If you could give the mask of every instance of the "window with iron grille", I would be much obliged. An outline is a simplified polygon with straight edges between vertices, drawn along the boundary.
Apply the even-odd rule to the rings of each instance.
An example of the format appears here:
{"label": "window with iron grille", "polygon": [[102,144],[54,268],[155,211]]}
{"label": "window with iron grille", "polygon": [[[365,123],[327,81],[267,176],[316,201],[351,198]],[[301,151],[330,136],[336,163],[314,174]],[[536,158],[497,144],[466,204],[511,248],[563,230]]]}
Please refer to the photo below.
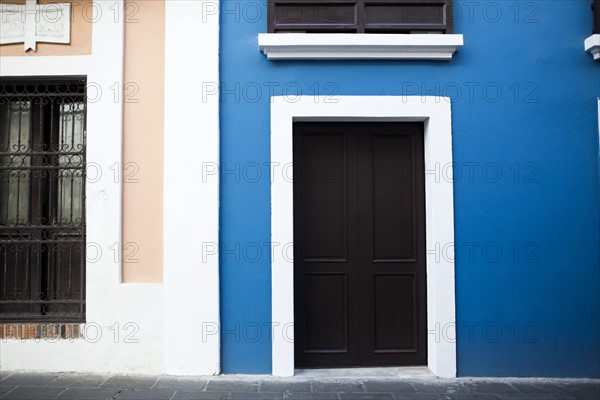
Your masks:
{"label": "window with iron grille", "polygon": [[268,0],[268,33],[291,32],[322,33],[452,33],[452,0],[297,0]]}
{"label": "window with iron grille", "polygon": [[0,78],[0,321],[67,322],[85,320],[85,153],[86,115],[86,79],[82,77],[69,78],[46,78],[42,79]]}

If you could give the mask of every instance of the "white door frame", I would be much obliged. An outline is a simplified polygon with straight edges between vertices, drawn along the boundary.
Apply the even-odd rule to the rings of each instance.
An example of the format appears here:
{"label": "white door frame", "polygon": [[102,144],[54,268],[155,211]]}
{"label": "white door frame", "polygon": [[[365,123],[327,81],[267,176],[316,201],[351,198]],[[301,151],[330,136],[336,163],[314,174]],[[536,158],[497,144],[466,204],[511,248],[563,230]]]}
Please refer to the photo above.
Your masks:
{"label": "white door frame", "polygon": [[454,250],[454,238],[452,158],[451,105],[449,98],[433,96],[341,96],[337,97],[317,96],[273,96],[271,100],[271,177],[272,317],[273,327],[272,350],[272,374],[278,376],[292,376],[294,372],[294,351],[293,328],[294,319],[293,222],[293,183],[291,177],[291,167],[293,160],[293,121],[424,121],[424,141],[425,145],[427,284],[428,365],[434,374],[443,377],[456,377]]}

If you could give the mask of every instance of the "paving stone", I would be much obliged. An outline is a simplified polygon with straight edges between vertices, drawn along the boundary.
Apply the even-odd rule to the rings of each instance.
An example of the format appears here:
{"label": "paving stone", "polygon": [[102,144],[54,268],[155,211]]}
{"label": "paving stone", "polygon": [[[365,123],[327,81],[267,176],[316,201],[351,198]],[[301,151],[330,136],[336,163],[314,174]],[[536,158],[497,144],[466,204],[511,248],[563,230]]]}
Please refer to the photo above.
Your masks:
{"label": "paving stone", "polygon": [[504,393],[519,393],[516,389],[509,384],[504,382],[498,382],[483,381],[479,382],[468,382],[463,385],[471,392],[474,393],[497,393],[495,394]]}
{"label": "paving stone", "polygon": [[596,395],[600,397],[600,382],[596,383],[590,382],[580,382],[576,383],[568,383],[560,386],[570,391],[568,392],[579,394],[592,394]]}
{"label": "paving stone", "polygon": [[338,395],[341,400],[393,400],[392,394],[388,393],[340,393]]}
{"label": "paving stone", "polygon": [[11,391],[16,387],[13,386],[6,386],[0,383],[0,397]]}
{"label": "paving stone", "polygon": [[[562,392],[563,393],[527,393],[519,394],[511,393],[499,394],[498,396],[505,400],[576,400],[575,396],[571,394]],[[595,400],[599,400],[596,397]]]}
{"label": "paving stone", "polygon": [[447,396],[452,400],[498,400],[502,398],[497,395],[497,394],[488,393],[472,394],[474,393],[469,394],[465,394],[462,393],[458,394],[452,394]]}
{"label": "paving stone", "polygon": [[308,381],[295,382],[291,381],[260,381],[260,392],[311,392],[311,383]]}
{"label": "paving stone", "polygon": [[13,374],[15,373],[12,371],[4,371],[0,370],[0,381]]}
{"label": "paving stone", "polygon": [[97,387],[101,385],[107,378],[106,376],[87,374],[65,374],[67,373],[59,375],[56,379],[48,383],[48,386],[61,387]]}
{"label": "paving stone", "polygon": [[59,394],[65,390],[64,388],[40,387],[18,387],[2,397],[2,400],[52,400],[56,398]]}
{"label": "paving stone", "polygon": [[175,391],[171,390],[152,390],[143,389],[139,390],[126,390],[122,391],[116,398],[118,400],[169,400],[174,395]]}
{"label": "paving stone", "polygon": [[337,400],[339,399],[336,393],[321,393],[299,392],[294,392],[292,393],[286,393],[284,399],[287,400]]}
{"label": "paving stone", "polygon": [[230,392],[230,400],[283,400],[285,394],[281,393],[271,393],[241,392]]}
{"label": "paving stone", "polygon": [[172,400],[229,400],[229,392],[203,392],[193,391],[195,392],[189,391],[177,391]]}
{"label": "paving stone", "polygon": [[31,387],[38,386],[45,386],[60,375],[56,373],[15,373],[2,380],[2,385],[15,386],[27,386]]}
{"label": "paving stone", "polygon": [[417,394],[409,393],[392,393],[395,400],[447,400],[450,398],[446,395],[431,393],[415,393]]}
{"label": "paving stone", "polygon": [[535,382],[536,383],[528,382],[511,382],[511,385],[519,391],[526,394],[531,393],[540,393],[563,392],[556,385],[542,384]]}
{"label": "paving stone", "polygon": [[119,389],[111,388],[69,388],[58,397],[59,400],[102,400],[111,399],[119,393]]}
{"label": "paving stone", "polygon": [[367,392],[392,393],[390,392],[401,393],[415,393],[416,391],[414,387],[410,382],[402,381],[394,381],[391,380],[387,381],[367,381],[363,383],[366,391]]}
{"label": "paving stone", "polygon": [[416,390],[420,393],[426,393],[449,394],[468,394],[469,390],[463,386],[460,382],[452,380],[439,380],[435,380],[427,381],[413,381],[412,384]]}
{"label": "paving stone", "polygon": [[591,394],[587,393],[589,394],[576,394],[574,398],[574,399],[579,400],[598,400],[598,395],[596,394]]}
{"label": "paving stone", "polygon": [[206,386],[209,380],[200,378],[186,377],[171,377],[168,376],[164,377],[159,377],[155,384],[153,388],[164,389],[162,388],[170,389],[190,391],[202,391]]}
{"label": "paving stone", "polygon": [[117,375],[109,378],[106,382],[102,384],[102,387],[117,388],[125,390],[138,389],[148,389],[152,388],[156,381],[158,377],[134,376],[121,375]]}
{"label": "paving stone", "polygon": [[361,383],[355,382],[344,382],[322,381],[312,381],[313,392],[362,392],[364,391]]}
{"label": "paving stone", "polygon": [[220,380],[210,380],[206,387],[206,391],[212,391],[235,392],[245,392],[243,393],[257,392],[259,387],[259,383],[255,381],[233,380]]}

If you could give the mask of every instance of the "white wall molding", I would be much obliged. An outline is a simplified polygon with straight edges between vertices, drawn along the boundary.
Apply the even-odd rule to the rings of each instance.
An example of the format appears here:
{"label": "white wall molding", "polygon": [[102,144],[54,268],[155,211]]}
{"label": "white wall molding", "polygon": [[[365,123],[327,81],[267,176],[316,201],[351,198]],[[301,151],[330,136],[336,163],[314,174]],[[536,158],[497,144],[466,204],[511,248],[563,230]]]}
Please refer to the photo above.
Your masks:
{"label": "white wall molding", "polygon": [[[450,98],[427,96],[343,96],[331,98],[324,97],[302,96],[292,103],[287,97],[272,97],[271,114],[271,163],[285,167],[293,164],[292,136],[294,120],[315,121],[325,120],[340,121],[425,121],[425,160],[426,170],[435,170],[437,165],[451,165],[452,158],[451,109]],[[271,193],[271,230],[273,251],[272,266],[272,319],[274,327],[272,349],[272,372],[278,376],[292,376],[294,372],[294,347],[293,334],[294,312],[293,254],[290,250],[281,255],[281,248],[293,248],[293,196],[293,182],[289,179],[278,179],[272,176]],[[455,282],[453,257],[442,257],[428,250],[427,274],[428,366],[436,375],[444,377],[456,377]],[[432,250],[454,242],[453,187],[451,180],[437,180],[433,174],[426,174],[426,235],[427,249]]]}
{"label": "white wall molding", "polygon": [[258,48],[271,60],[294,59],[395,59],[450,60],[458,49],[463,46],[463,34],[317,34],[295,33],[260,33],[258,37]]}
{"label": "white wall molding", "polygon": [[600,60],[600,34],[594,34],[585,39],[584,45],[585,51],[586,51],[592,54],[594,58],[594,60]]}
{"label": "white wall molding", "polygon": [[[164,182],[164,306],[166,311],[164,320],[166,373],[176,375],[211,375],[220,373],[219,296],[219,261],[217,252],[219,215],[219,98],[218,91],[219,73],[218,69],[219,23],[218,5],[212,0],[191,1],[166,1],[165,79]],[[198,20],[201,15],[207,16],[203,23]]]}

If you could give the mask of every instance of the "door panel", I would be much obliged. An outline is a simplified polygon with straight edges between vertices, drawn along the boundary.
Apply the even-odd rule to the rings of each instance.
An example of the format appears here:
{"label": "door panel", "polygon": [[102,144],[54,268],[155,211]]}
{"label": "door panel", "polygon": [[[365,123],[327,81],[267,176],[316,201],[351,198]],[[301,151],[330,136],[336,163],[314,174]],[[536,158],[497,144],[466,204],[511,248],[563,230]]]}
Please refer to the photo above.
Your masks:
{"label": "door panel", "polygon": [[304,334],[305,340],[304,352],[330,352],[343,353],[349,351],[348,338],[348,304],[347,275],[343,273],[337,274],[305,274],[304,278],[305,298],[305,329]]}
{"label": "door panel", "polygon": [[294,123],[294,225],[295,269],[295,351],[297,367],[369,366],[382,365],[425,365],[427,356],[426,338],[425,221],[423,134],[423,123],[324,123]]}
{"label": "door panel", "polygon": [[[414,194],[412,171],[412,136],[406,135],[370,135],[373,156],[371,169],[368,164],[363,167],[371,170],[370,179],[372,183],[372,218],[368,218],[372,223],[373,237],[373,261],[397,261],[409,259],[415,260],[415,243]],[[369,148],[365,145],[363,152]]]}
{"label": "door panel", "polygon": [[[359,270],[361,307],[359,313],[360,327],[360,363],[364,366],[391,365],[426,365],[426,306],[424,160],[422,123],[382,123],[378,124],[362,124],[358,125],[358,177],[360,266]],[[392,297],[393,287],[398,291]],[[415,332],[412,336],[405,332]]]}
{"label": "door panel", "polygon": [[358,226],[356,212],[348,212],[357,208],[356,179],[349,180],[348,176],[356,176],[356,140],[349,130],[350,125],[324,126],[320,124],[302,124],[300,134],[294,136],[294,205],[295,221],[294,225],[295,289],[295,357],[298,367],[334,367],[359,364],[359,320],[350,316],[351,312],[359,307],[358,293]]}
{"label": "door panel", "polygon": [[416,315],[415,311],[416,280],[414,274],[373,274],[374,291],[373,308],[374,319],[373,328],[374,344],[373,349],[374,353],[391,353],[411,351],[416,351]]}
{"label": "door panel", "polygon": [[301,173],[303,197],[311,201],[303,203],[302,258],[305,261],[329,260],[344,261],[347,256],[347,222],[346,218],[347,202],[346,177],[345,158],[346,160],[345,137],[344,133],[330,134],[305,135],[302,144],[304,150],[303,155]]}

